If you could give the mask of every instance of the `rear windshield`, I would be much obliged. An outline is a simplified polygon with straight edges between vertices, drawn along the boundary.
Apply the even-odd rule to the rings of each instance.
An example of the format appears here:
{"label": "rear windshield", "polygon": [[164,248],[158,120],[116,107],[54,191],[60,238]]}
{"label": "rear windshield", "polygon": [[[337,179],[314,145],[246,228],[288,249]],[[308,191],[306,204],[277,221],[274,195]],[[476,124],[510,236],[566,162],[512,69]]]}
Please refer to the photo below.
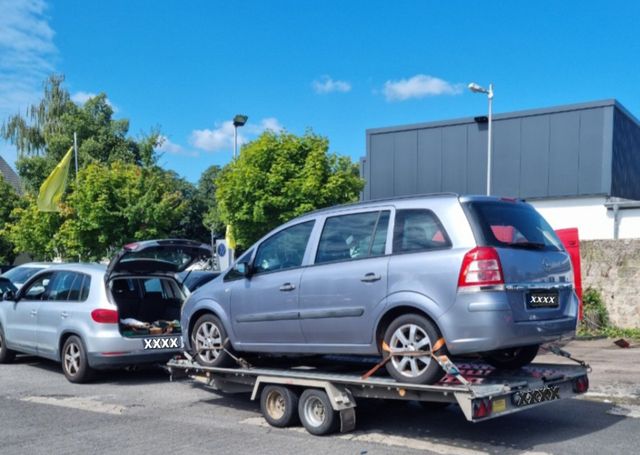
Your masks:
{"label": "rear windshield", "polygon": [[519,248],[535,250],[556,251],[563,251],[563,246],[553,230],[540,214],[531,205],[517,202],[477,201],[463,204],[471,217],[477,239],[480,244],[485,246]]}

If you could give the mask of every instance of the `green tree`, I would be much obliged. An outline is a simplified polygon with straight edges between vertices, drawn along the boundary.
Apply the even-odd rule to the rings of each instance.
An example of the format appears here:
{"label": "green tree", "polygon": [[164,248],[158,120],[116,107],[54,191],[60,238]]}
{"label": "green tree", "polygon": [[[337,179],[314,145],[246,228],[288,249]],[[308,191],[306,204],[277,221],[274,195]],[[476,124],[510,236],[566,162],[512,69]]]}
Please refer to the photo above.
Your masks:
{"label": "green tree", "polygon": [[173,233],[186,213],[189,201],[183,198],[178,179],[171,173],[156,167],[143,168],[130,163],[115,161],[109,165],[93,163],[80,170],[77,182],[73,184],[73,190],[66,199],[62,215],[65,219],[56,237],[65,257],[78,257],[82,260],[100,260],[111,255],[124,244],[137,240],[168,237]]}
{"label": "green tree", "polygon": [[222,168],[217,165],[212,165],[203,172],[198,183],[198,197],[202,202],[204,208],[203,213],[204,213],[202,222],[208,232],[212,232],[218,237],[224,236],[225,230],[225,224],[221,221],[216,198],[216,181],[221,172]]}
{"label": "green tree", "polygon": [[40,212],[37,207],[36,198],[32,195],[27,193],[23,204],[14,209],[10,218],[11,222],[6,225],[4,232],[7,238],[13,247],[13,252],[24,252],[28,253],[35,258],[43,260],[51,260],[59,255],[60,249],[56,247],[55,237],[61,224],[61,219],[60,214],[53,212]]}
{"label": "green tree", "polygon": [[329,153],[329,140],[309,131],[302,136],[268,131],[242,148],[239,158],[224,168],[216,180],[216,194],[220,219],[233,226],[236,241],[242,247],[247,247],[271,229],[292,218],[312,210],[341,203],[356,201],[364,183],[359,176],[358,166],[347,157]]}
{"label": "green tree", "polygon": [[7,229],[10,225],[11,218],[10,217],[13,210],[21,206],[22,200],[20,196],[16,193],[14,189],[4,178],[0,173],[0,260],[0,264],[7,264],[12,263],[15,257],[14,246],[9,237]]}
{"label": "green tree", "polygon": [[144,166],[154,165],[156,159],[154,148],[158,144],[159,132],[155,131],[139,140],[128,137],[129,123],[127,119],[113,120],[113,111],[104,92],[90,99],[82,106],[76,105],[70,98],[68,91],[63,87],[64,77],[60,75],[51,75],[44,84],[43,96],[41,100],[28,108],[25,115],[16,114],[8,118],[0,129],[0,136],[9,141],[16,146],[19,156],[16,166],[28,192],[37,193],[42,182],[73,144],[73,133],[77,133],[79,146],[78,157],[80,168],[92,162],[107,163],[115,159]]}

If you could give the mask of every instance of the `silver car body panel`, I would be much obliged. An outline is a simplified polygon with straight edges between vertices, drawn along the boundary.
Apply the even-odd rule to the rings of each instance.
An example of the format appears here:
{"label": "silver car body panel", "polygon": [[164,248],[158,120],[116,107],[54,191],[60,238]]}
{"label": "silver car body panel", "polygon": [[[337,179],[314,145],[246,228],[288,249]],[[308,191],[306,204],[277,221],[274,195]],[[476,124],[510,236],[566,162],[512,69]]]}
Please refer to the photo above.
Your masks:
{"label": "silver car body panel", "polygon": [[[301,353],[376,354],[380,351],[376,334],[385,315],[392,311],[419,311],[431,318],[441,331],[451,353],[460,354],[542,343],[574,335],[577,318],[578,301],[573,289],[570,259],[566,252],[534,251],[511,248],[496,248],[502,264],[505,283],[499,286],[458,288],[458,279],[464,255],[479,244],[470,216],[465,210],[464,203],[470,201],[502,202],[496,197],[463,197],[447,194],[370,202],[321,210],[297,218],[277,228],[258,241],[236,262],[252,262],[261,243],[283,229],[311,220],[315,221],[300,267],[225,281],[223,274],[191,295],[183,307],[182,320],[184,344],[190,350],[188,334],[198,316],[205,312],[215,313],[224,325],[234,349],[241,351],[292,354]],[[385,255],[314,265],[319,240],[327,217],[385,209],[391,212],[387,234]],[[427,208],[436,215],[450,240],[451,247],[418,252],[392,253],[396,210]],[[563,303],[557,308],[527,309],[525,298],[531,290],[557,289]],[[370,282],[361,281],[368,274],[380,278]],[[288,283],[296,287],[285,292],[279,288]]]}

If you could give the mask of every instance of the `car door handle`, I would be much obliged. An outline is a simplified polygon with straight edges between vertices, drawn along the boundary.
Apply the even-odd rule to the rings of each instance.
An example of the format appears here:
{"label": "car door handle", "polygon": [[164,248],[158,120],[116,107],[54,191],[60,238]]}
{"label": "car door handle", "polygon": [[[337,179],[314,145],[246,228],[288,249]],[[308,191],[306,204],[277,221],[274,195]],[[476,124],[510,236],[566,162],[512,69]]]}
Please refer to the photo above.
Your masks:
{"label": "car door handle", "polygon": [[379,280],[382,278],[381,275],[373,273],[368,273],[363,276],[365,277],[361,278],[362,283],[363,282],[374,282]]}
{"label": "car door handle", "polygon": [[31,310],[31,316],[36,316],[37,314],[37,310]]}
{"label": "car door handle", "polygon": [[61,318],[64,319],[68,317],[68,313],[65,311],[64,310],[61,314]]}
{"label": "car door handle", "polygon": [[280,291],[286,292],[290,291],[295,290],[296,286],[290,283],[285,283],[280,288],[279,287]]}

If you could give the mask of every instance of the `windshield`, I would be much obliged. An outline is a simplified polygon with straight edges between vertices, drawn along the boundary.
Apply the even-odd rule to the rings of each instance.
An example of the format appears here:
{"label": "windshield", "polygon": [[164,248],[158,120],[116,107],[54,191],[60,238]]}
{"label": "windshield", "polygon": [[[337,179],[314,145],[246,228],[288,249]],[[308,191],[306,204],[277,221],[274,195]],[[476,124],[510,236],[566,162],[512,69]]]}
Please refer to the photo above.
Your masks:
{"label": "windshield", "polygon": [[481,237],[478,241],[484,246],[504,247],[550,251],[563,251],[563,246],[553,230],[540,214],[530,205],[516,202],[488,201],[475,201],[464,203],[475,222],[477,236]]}
{"label": "windshield", "polygon": [[24,283],[32,276],[43,268],[31,267],[16,267],[4,273],[2,276],[10,280],[15,283]]}

